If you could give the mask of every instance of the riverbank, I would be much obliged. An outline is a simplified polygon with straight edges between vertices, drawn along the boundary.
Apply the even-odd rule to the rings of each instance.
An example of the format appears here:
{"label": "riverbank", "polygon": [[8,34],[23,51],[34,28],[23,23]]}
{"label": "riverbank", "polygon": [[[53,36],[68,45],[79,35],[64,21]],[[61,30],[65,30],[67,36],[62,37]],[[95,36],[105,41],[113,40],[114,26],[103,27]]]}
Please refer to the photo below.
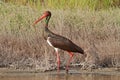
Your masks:
{"label": "riverbank", "polygon": [[[42,72],[40,71],[42,70],[20,70],[10,69],[4,68],[0,68],[0,76],[4,76],[8,75],[8,76],[12,75],[10,76],[18,75],[22,75],[20,76],[25,75],[23,76],[28,75],[26,76],[32,75],[36,75],[34,74],[39,75],[44,75],[44,74],[48,75],[52,74],[50,75],[64,74],[66,74],[65,70],[60,70],[59,74],[57,71],[57,70]],[[116,75],[120,76],[120,69],[113,68],[109,68],[95,69],[91,71],[87,70],[82,70],[74,68],[73,70],[73,68],[69,71],[68,76],[70,73],[70,75],[74,74],[72,75],[77,74],[96,74],[96,75],[98,74],[101,75],[99,74],[104,75]]]}

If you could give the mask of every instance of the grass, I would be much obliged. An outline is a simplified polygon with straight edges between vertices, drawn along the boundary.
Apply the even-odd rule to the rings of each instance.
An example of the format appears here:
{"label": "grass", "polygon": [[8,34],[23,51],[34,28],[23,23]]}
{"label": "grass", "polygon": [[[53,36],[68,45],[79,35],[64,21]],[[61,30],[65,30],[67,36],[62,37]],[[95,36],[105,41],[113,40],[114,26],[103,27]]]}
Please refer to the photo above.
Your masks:
{"label": "grass", "polygon": [[108,9],[112,7],[120,7],[120,1],[118,0],[18,0],[20,1],[14,0],[1,0],[5,2],[12,3],[20,5],[22,4],[23,5],[28,5],[34,7],[38,9],[46,8],[59,9],[86,9],[95,10],[104,9]]}
{"label": "grass", "polygon": [[[85,50],[89,48],[86,53],[87,53],[87,61],[91,63],[97,64],[103,67],[119,67],[120,65],[120,18],[119,20],[120,14],[120,8],[113,9],[97,11],[93,11],[85,10],[87,11],[76,9],[78,10],[69,10],[57,9],[59,10],[49,9],[52,13],[52,17],[49,24],[50,26],[49,28],[55,33],[62,35],[70,39],[75,43],[80,46]],[[44,70],[54,69],[56,66],[56,56],[53,54],[54,52],[53,48],[50,47],[43,38],[42,35],[44,21],[43,21],[37,25],[36,26],[36,32],[35,30],[32,25],[32,24],[45,10],[43,9],[39,11],[35,9],[28,7],[20,5],[14,5],[6,3],[0,3],[0,67],[8,67],[16,69],[46,69]],[[65,65],[67,58],[69,58],[68,54],[65,53],[67,52],[60,51],[62,66],[66,66]],[[82,59],[81,60],[82,55],[76,53],[72,62],[73,64],[80,63]],[[95,61],[99,60],[99,63]]]}

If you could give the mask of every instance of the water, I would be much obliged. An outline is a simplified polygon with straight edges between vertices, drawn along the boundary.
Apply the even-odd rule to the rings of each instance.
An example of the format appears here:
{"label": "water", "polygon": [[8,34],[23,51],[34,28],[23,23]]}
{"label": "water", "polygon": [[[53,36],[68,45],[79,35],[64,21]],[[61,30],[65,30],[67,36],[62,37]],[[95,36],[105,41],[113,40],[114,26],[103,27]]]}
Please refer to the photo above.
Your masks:
{"label": "water", "polygon": [[27,73],[23,72],[25,73],[21,72],[23,73],[19,72],[12,72],[14,73],[11,72],[9,73],[0,73],[0,80],[120,80],[120,75],[115,73],[108,73],[110,72],[106,73],[82,73],[72,72],[69,74],[65,74],[64,72],[60,72],[59,75],[57,72],[53,72],[41,73]]}

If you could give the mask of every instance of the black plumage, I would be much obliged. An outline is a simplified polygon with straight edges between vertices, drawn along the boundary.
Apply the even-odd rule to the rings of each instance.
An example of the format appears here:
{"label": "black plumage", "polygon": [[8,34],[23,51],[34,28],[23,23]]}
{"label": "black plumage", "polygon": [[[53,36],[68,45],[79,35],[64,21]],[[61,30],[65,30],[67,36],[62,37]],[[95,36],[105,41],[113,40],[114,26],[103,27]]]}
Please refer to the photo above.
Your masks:
{"label": "black plumage", "polygon": [[55,34],[52,32],[46,27],[45,26],[46,30],[45,31],[47,35],[45,35],[43,36],[47,38],[45,39],[49,39],[49,41],[52,45],[53,46],[56,48],[57,48],[70,52],[75,52],[79,53],[84,54],[84,50],[75,44],[70,40],[62,36]]}

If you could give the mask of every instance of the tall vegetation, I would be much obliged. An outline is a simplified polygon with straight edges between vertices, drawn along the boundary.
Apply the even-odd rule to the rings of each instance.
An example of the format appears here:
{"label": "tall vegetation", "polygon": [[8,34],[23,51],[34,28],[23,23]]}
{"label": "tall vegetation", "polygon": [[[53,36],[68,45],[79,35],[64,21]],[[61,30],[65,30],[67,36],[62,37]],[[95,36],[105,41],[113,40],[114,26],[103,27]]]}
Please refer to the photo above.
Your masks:
{"label": "tall vegetation", "polygon": [[29,5],[31,6],[39,9],[46,8],[61,9],[76,9],[74,8],[81,9],[89,9],[94,10],[103,9],[107,9],[113,7],[120,7],[120,0],[3,0],[1,1],[8,2],[16,4]]}

